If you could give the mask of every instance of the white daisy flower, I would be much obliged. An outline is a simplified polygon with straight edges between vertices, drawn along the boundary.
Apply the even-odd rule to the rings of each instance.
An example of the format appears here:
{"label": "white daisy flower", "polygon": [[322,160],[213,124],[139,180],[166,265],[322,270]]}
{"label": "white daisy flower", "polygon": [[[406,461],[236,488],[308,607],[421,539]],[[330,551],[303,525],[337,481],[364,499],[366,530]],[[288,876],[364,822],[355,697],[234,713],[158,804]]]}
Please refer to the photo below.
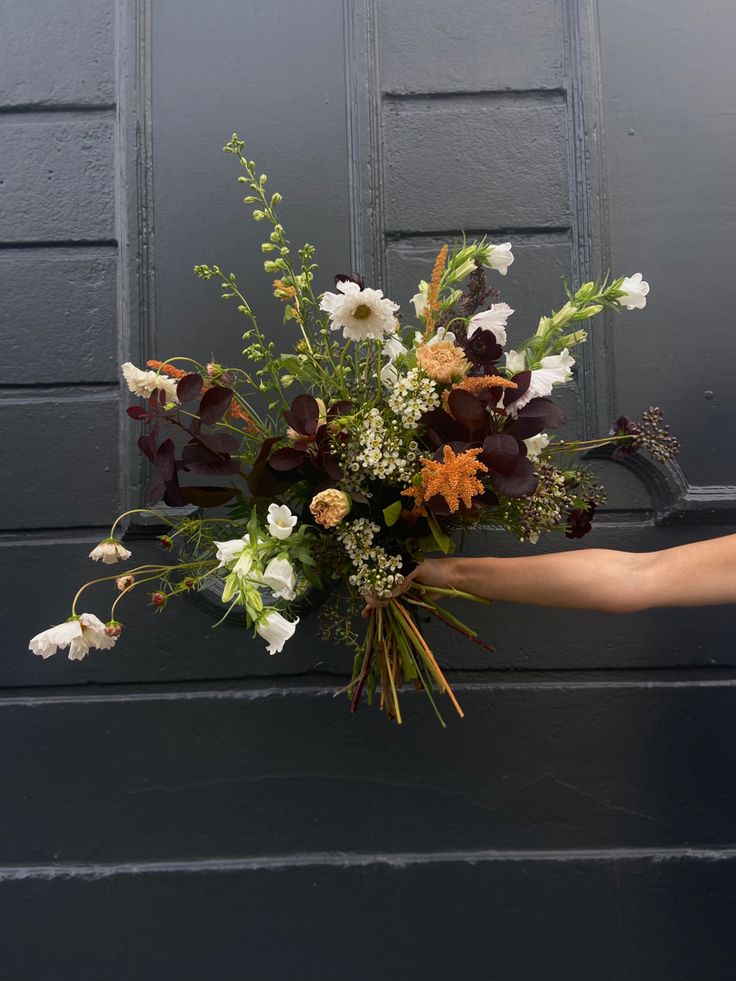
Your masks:
{"label": "white daisy flower", "polygon": [[83,613],[76,619],[55,626],[34,636],[29,643],[29,650],[45,659],[56,653],[59,648],[69,647],[69,660],[82,660],[91,648],[110,649],[116,644],[117,636],[106,633],[105,624],[93,614]]}
{"label": "white daisy flower", "polygon": [[361,290],[358,284],[350,281],[342,281],[337,284],[338,293],[325,292],[320,300],[320,308],[329,314],[331,322],[331,329],[343,328],[343,336],[348,339],[359,341],[369,339],[379,339],[395,331],[396,327],[395,313],[399,308],[398,304],[384,297],[382,290],[366,289]]}
{"label": "white daisy flower", "polygon": [[119,542],[112,538],[108,538],[101,541],[89,554],[89,558],[95,561],[101,561],[105,564],[113,564],[120,560],[127,560],[133,554]]}
{"label": "white daisy flower", "polygon": [[144,398],[149,398],[156,390],[165,391],[168,401],[177,402],[177,380],[151,370],[144,371],[129,362],[122,364],[122,371],[130,391],[134,394]]}

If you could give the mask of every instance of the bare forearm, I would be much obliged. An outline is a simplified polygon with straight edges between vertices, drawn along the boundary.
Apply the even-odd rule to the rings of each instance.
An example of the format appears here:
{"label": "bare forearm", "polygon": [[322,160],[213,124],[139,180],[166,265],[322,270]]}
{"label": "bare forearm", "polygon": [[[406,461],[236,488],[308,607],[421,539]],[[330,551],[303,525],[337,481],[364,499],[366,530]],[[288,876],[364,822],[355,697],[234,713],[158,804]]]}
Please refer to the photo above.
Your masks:
{"label": "bare forearm", "polygon": [[452,558],[426,561],[420,568],[416,580],[427,585],[450,586],[488,598],[551,607],[589,609],[611,612],[628,612],[658,606],[692,606],[736,602],[736,534],[713,540],[686,545],[651,553],[634,553],[602,549],[590,549],[519,558]]}

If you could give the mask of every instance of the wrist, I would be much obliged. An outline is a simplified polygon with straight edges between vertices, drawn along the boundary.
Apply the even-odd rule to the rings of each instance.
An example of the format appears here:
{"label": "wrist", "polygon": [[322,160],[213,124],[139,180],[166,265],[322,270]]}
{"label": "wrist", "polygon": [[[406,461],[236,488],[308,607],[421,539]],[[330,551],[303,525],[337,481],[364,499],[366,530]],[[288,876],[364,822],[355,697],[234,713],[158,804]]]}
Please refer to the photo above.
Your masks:
{"label": "wrist", "polygon": [[457,561],[453,558],[428,558],[421,563],[417,572],[416,581],[428,587],[436,586],[442,588],[461,588],[458,581]]}

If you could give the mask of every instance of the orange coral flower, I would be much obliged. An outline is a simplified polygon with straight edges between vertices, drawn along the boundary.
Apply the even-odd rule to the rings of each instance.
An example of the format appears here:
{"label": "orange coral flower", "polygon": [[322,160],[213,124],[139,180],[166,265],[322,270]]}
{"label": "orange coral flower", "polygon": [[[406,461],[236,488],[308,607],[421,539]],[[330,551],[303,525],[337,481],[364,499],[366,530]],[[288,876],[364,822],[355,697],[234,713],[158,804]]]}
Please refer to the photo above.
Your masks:
{"label": "orange coral flower", "polygon": [[443,448],[443,462],[422,457],[421,485],[404,489],[401,494],[414,498],[415,508],[420,507],[435,495],[439,495],[444,498],[451,512],[459,511],[461,502],[466,508],[471,506],[473,496],[484,493],[485,489],[477,474],[488,472],[487,467],[476,458],[482,453],[482,448],[478,447],[457,454],[446,444]]}
{"label": "orange coral flower", "polygon": [[146,366],[161,373],[177,379],[183,378],[187,373],[187,372],[170,364],[155,360],[148,360]]}
{"label": "orange coral flower", "polygon": [[449,395],[452,390],[461,389],[469,392],[472,394],[477,394],[492,387],[514,389],[518,387],[517,383],[497,375],[492,375],[488,376],[480,376],[466,377],[456,384],[449,390],[442,392],[443,403],[445,410],[449,412],[448,401]]}
{"label": "orange coral flower", "polygon": [[246,433],[253,434],[257,433],[258,429],[254,421],[248,412],[242,408],[235,398],[232,399],[228,412],[229,418],[233,420],[242,420],[245,424],[244,429]]}

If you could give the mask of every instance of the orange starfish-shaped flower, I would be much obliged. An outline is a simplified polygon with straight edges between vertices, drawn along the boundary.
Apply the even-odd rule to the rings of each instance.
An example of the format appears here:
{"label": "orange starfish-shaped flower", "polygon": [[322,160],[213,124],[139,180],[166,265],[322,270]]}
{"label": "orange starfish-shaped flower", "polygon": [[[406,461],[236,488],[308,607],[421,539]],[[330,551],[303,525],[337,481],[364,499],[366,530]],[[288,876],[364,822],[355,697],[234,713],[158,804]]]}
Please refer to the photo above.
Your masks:
{"label": "orange starfish-shaped flower", "polygon": [[471,507],[473,495],[482,494],[485,489],[478,477],[478,473],[488,473],[486,466],[477,460],[483,449],[477,447],[457,454],[447,444],[443,448],[443,462],[422,457],[421,485],[402,490],[402,495],[414,497],[415,507],[420,507],[433,496],[439,495],[444,498],[451,512],[458,511],[461,503],[466,507]]}

